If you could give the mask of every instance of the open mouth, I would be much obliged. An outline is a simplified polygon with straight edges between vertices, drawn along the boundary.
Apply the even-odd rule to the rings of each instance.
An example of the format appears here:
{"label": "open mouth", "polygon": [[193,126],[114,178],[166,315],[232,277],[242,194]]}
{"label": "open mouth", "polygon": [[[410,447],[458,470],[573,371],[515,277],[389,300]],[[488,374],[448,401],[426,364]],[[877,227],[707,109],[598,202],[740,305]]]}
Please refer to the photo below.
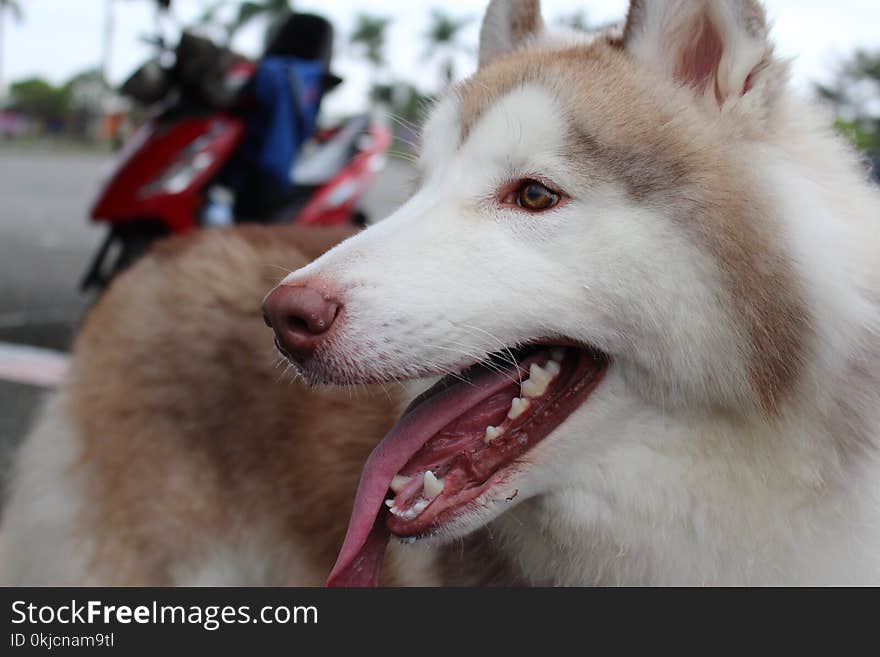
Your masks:
{"label": "open mouth", "polygon": [[384,550],[390,536],[417,537],[434,533],[491,494],[491,490],[524,465],[526,453],[545,438],[588,398],[607,370],[608,358],[592,349],[575,346],[534,345],[501,352],[457,375],[447,376],[412,402],[397,423],[369,457],[362,474],[346,538],[327,584],[334,586],[377,585]]}

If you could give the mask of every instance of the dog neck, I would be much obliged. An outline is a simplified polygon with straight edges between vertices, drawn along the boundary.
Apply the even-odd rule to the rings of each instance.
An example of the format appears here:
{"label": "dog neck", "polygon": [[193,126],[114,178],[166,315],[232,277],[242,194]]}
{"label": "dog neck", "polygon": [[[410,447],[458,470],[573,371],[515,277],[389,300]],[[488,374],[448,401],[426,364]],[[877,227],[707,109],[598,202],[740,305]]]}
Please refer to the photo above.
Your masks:
{"label": "dog neck", "polygon": [[760,583],[793,584],[866,584],[868,572],[876,583],[880,577],[875,549],[880,533],[876,459],[841,459],[835,444],[820,441],[799,434],[795,424],[769,434],[767,426],[738,427],[747,433],[718,432],[718,420],[705,429],[703,449],[686,448],[690,440],[653,448],[621,446],[596,463],[586,485],[534,497],[503,515],[490,528],[492,543],[508,563],[519,565],[510,578],[534,585],[714,585]]}

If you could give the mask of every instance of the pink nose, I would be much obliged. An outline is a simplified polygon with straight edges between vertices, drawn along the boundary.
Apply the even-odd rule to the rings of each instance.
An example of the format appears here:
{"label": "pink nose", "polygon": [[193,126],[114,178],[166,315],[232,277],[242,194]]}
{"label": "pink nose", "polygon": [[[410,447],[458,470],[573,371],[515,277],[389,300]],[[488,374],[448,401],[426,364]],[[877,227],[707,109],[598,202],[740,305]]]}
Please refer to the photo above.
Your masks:
{"label": "pink nose", "polygon": [[307,286],[280,285],[270,292],[263,303],[263,313],[266,324],[274,329],[277,347],[287,356],[299,362],[305,361],[313,355],[327,335],[338,313],[340,306],[330,295]]}

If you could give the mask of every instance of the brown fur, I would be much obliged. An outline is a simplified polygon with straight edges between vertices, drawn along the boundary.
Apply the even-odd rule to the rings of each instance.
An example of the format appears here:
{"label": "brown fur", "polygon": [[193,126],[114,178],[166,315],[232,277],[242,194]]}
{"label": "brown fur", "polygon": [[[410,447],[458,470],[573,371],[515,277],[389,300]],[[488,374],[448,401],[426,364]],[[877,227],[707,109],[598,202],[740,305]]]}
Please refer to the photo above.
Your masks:
{"label": "brown fur", "polygon": [[733,318],[751,351],[748,383],[760,408],[770,415],[777,413],[784,397],[792,391],[799,374],[809,331],[809,320],[791,263],[777,247],[776,227],[745,162],[738,160],[728,145],[742,139],[741,131],[750,129],[719,121],[712,123],[698,113],[704,110],[688,101],[687,90],[659,85],[612,40],[601,38],[589,45],[560,50],[514,53],[486,67],[458,88],[463,143],[482,114],[507,92],[532,81],[549,89],[567,112],[571,127],[567,157],[578,165],[582,176],[619,182],[635,202],[664,209],[696,244],[704,249],[722,268],[722,285],[734,309]]}
{"label": "brown fur", "polygon": [[633,38],[635,33],[641,29],[646,19],[646,0],[630,0],[622,36],[622,45],[629,42]]}
{"label": "brown fur", "polygon": [[322,584],[341,544],[361,468],[370,450],[394,422],[401,405],[395,390],[310,388],[285,376],[260,312],[261,298],[286,273],[275,266],[299,267],[337,242],[345,233],[312,229],[251,227],[168,240],[114,284],[90,314],[77,341],[67,393],[74,424],[84,444],[78,468],[88,483],[87,517],[82,518],[82,531],[95,537],[98,547],[93,566],[97,580],[110,584],[169,585],[179,564],[196,564],[224,542],[269,541],[275,584]]}
{"label": "brown fur", "polygon": [[[502,35],[492,33],[496,30],[507,30],[509,39],[509,45],[518,46],[540,31],[543,26],[543,19],[541,13],[540,0],[522,0],[512,3],[507,0],[492,0],[486,12],[486,16],[481,27],[480,39],[479,62],[481,66],[486,64],[493,59],[496,55],[491,44],[496,44],[496,39]],[[505,17],[501,20],[489,20],[489,17],[498,16],[499,13]]]}
{"label": "brown fur", "polygon": [[511,33],[514,43],[519,43],[536,33],[543,23],[539,0],[527,0],[523,2],[514,3],[511,9],[512,13],[510,21],[510,27]]}

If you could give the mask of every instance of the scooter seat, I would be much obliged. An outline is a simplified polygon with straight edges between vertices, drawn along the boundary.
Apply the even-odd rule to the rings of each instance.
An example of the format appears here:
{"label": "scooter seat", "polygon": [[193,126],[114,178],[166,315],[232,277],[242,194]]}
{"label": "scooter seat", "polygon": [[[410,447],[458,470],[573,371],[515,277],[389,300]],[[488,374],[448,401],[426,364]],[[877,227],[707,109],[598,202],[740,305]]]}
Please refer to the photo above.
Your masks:
{"label": "scooter seat", "polygon": [[367,113],[350,118],[326,143],[312,139],[305,144],[291,172],[291,178],[294,185],[301,186],[316,186],[326,183],[342,169],[358,149],[358,139],[369,129],[370,117]]}

